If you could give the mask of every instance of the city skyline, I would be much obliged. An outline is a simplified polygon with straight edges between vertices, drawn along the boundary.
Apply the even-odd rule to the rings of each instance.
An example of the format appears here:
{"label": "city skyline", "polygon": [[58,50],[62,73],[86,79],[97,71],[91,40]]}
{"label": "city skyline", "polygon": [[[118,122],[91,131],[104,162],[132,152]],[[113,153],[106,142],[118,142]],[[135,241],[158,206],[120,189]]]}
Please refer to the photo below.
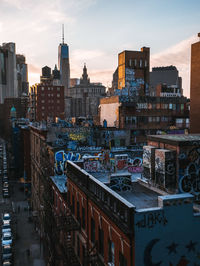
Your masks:
{"label": "city skyline", "polygon": [[71,74],[71,78],[75,77],[80,78],[82,72],[83,64],[87,63],[88,73],[92,82],[101,82],[106,86],[111,85],[112,75],[117,66],[118,54],[124,50],[139,50],[142,46],[146,46],[150,47],[151,61],[151,67],[160,66],[175,65],[179,71],[179,75],[183,77],[183,84],[184,94],[189,98],[190,82],[190,54],[191,44],[197,41],[198,24],[199,20],[197,14],[200,3],[194,0],[189,2],[185,1],[170,1],[160,4],[160,1],[144,1],[141,3],[134,1],[109,1],[109,3],[104,1],[92,0],[62,1],[48,1],[44,0],[40,3],[39,1],[9,0],[3,0],[0,4],[0,23],[1,43],[6,42],[16,42],[16,52],[24,54],[29,67],[29,79],[30,85],[39,82],[39,78],[41,74],[41,68],[46,65],[52,68],[57,64],[58,56],[57,57],[58,46],[61,41],[62,29],[62,24],[65,24],[65,41],[69,46],[69,50]]}

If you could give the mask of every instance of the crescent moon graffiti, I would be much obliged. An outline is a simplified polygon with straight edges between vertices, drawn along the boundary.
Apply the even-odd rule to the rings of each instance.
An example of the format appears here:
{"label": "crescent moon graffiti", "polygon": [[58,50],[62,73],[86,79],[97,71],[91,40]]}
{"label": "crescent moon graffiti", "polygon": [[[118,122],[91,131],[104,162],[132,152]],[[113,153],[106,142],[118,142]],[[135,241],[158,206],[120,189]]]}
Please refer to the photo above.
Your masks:
{"label": "crescent moon graffiti", "polygon": [[157,263],[153,263],[152,261],[152,257],[151,253],[154,246],[159,240],[160,239],[154,239],[150,241],[146,247],[144,253],[144,265],[147,266],[157,266],[161,265],[162,261],[161,261]]}

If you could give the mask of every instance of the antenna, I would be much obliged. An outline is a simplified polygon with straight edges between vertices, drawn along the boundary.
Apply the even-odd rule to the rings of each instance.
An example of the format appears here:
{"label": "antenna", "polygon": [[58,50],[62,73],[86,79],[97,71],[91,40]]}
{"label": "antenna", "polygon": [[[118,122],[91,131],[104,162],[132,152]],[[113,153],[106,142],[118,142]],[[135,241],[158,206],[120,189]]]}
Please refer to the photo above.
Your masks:
{"label": "antenna", "polygon": [[62,24],[62,44],[64,44],[64,24]]}

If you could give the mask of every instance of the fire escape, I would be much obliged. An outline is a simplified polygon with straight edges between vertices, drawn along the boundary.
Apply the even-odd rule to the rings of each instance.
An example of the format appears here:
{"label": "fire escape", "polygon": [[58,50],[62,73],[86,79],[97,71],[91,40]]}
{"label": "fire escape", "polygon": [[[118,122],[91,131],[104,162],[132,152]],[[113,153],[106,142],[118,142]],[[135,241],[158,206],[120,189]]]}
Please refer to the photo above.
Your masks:
{"label": "fire escape", "polygon": [[42,182],[44,187],[43,200],[44,207],[43,216],[44,240],[44,252],[46,260],[48,266],[79,266],[80,264],[76,254],[73,247],[71,235],[73,231],[77,231],[81,228],[79,224],[72,215],[70,209],[67,208],[64,213],[57,215],[54,209],[54,197],[51,184],[50,176],[54,175],[53,174],[53,166],[50,160],[50,155],[47,148],[45,147],[41,149],[41,166],[43,174]]}

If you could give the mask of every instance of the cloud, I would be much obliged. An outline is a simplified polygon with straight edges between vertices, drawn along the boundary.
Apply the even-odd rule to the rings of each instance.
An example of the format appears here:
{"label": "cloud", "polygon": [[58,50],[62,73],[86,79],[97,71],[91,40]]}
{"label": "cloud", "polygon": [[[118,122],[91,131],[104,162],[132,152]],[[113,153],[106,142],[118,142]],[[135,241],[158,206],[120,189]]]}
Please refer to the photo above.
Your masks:
{"label": "cloud", "polygon": [[28,67],[29,72],[32,73],[37,73],[37,74],[41,72],[40,66],[39,68],[38,66],[31,64],[29,64]]}
{"label": "cloud", "polygon": [[90,60],[99,58],[105,56],[105,53],[103,51],[99,50],[89,50],[77,49],[73,51],[72,50],[72,54],[71,56],[72,60],[79,61],[86,60]]}
{"label": "cloud", "polygon": [[195,36],[191,36],[191,37],[178,43],[175,45],[159,53],[153,54],[151,57],[151,67],[163,66],[167,66],[172,65],[176,66],[179,71],[179,75],[182,77],[184,93],[185,96],[189,97],[190,93],[190,64],[191,48],[191,44],[196,42],[199,39]]}

